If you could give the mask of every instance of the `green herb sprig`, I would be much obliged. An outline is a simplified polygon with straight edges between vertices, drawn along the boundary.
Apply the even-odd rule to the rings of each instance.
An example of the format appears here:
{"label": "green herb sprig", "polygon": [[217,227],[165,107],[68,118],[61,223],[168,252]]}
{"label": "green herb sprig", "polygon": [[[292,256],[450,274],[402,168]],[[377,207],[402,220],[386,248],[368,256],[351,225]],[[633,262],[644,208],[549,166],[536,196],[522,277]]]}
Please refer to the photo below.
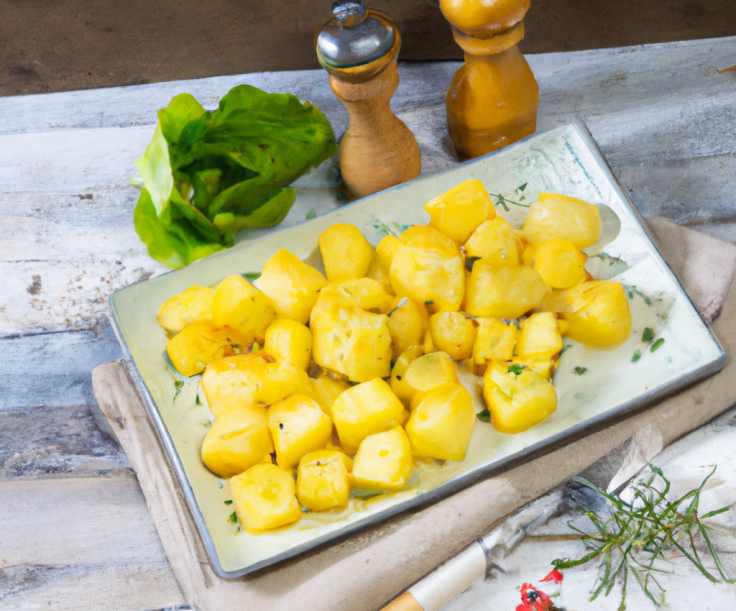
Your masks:
{"label": "green herb sprig", "polygon": [[608,596],[619,578],[622,583],[622,596],[619,611],[626,610],[626,593],[629,576],[633,577],[653,604],[658,607],[665,601],[665,591],[656,579],[655,573],[671,573],[653,565],[658,561],[668,560],[664,552],[678,552],[690,560],[709,581],[716,583],[720,581],[705,566],[695,546],[695,536],[701,535],[718,572],[723,581],[732,584],[735,580],[728,577],[708,534],[709,528],[702,521],[731,509],[726,507],[702,515],[698,514],[700,495],[705,485],[716,470],[715,466],[699,486],[674,501],[668,501],[666,497],[672,484],[658,467],[650,465],[652,476],[633,485],[633,499],[629,505],[618,497],[605,492],[583,478],[574,478],[577,482],[592,489],[604,497],[610,507],[610,516],[602,517],[593,509],[582,509],[596,531],[591,535],[568,523],[590,551],[580,559],[561,558],[551,562],[555,569],[560,570],[582,565],[595,560],[601,560],[601,568],[589,600],[594,601],[602,592]]}
{"label": "green herb sprig", "polygon": [[530,204],[521,203],[527,198],[523,193],[529,183],[525,183],[515,189],[514,193],[515,193],[514,197],[518,197],[519,201],[515,201],[502,194],[489,193],[490,196],[497,199],[496,205],[502,206],[506,212],[510,211],[508,204],[529,208]]}

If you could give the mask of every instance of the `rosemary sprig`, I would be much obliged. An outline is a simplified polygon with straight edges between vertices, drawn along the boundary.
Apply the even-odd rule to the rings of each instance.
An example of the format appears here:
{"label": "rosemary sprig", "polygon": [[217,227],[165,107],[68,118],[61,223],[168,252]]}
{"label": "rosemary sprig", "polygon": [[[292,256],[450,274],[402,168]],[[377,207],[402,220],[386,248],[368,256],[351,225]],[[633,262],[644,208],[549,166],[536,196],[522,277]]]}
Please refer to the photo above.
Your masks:
{"label": "rosemary sprig", "polygon": [[627,503],[617,496],[606,493],[583,478],[575,478],[576,482],[595,491],[607,501],[609,515],[602,517],[593,509],[581,508],[594,527],[595,533],[587,533],[569,523],[570,528],[578,533],[589,552],[579,559],[561,558],[551,562],[555,569],[562,570],[600,559],[599,573],[590,598],[592,602],[602,593],[608,597],[618,580],[622,583],[622,596],[619,611],[626,610],[626,594],[629,575],[633,576],[647,597],[658,607],[665,601],[665,591],[654,574],[671,572],[654,565],[658,561],[668,560],[664,553],[675,550],[690,560],[708,580],[715,583],[720,581],[705,566],[696,548],[695,536],[701,535],[722,581],[732,584],[735,580],[728,577],[708,534],[709,528],[702,521],[731,509],[726,507],[698,516],[698,509],[701,491],[716,470],[715,466],[698,488],[671,502],[666,497],[672,485],[660,469],[650,464],[652,474],[648,479],[637,482],[633,487],[632,503]]}
{"label": "rosemary sprig", "polygon": [[530,204],[521,203],[527,198],[523,193],[526,188],[528,183],[525,183],[514,190],[514,197],[518,197],[519,201],[515,201],[502,194],[489,193],[490,196],[497,199],[494,205],[501,205],[506,212],[510,211],[508,204],[529,208]]}

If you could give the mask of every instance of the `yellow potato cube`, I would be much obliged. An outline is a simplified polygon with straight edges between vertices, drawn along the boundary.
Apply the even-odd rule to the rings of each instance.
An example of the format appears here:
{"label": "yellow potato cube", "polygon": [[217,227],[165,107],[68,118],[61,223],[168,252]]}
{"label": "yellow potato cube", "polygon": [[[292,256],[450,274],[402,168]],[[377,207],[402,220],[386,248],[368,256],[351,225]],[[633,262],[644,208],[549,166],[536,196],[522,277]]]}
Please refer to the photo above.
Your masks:
{"label": "yellow potato cube", "polygon": [[272,356],[277,360],[289,360],[298,367],[307,370],[310,362],[312,345],[312,334],[308,327],[296,321],[289,319],[278,319],[271,324],[266,331],[265,336],[264,351]]}
{"label": "yellow potato cube", "polygon": [[410,402],[410,409],[413,411],[428,391],[445,384],[458,382],[457,370],[454,362],[445,352],[434,352],[419,357],[412,362],[406,372],[405,379],[407,384],[413,391]]}
{"label": "yellow potato cube", "polygon": [[248,346],[254,340],[263,343],[266,329],[274,319],[276,315],[275,311],[268,298],[240,275],[231,275],[220,283],[215,292],[212,303],[212,318],[215,323],[221,326],[228,326],[237,330],[245,337],[249,339]]}
{"label": "yellow potato cube", "polygon": [[471,356],[477,335],[477,323],[461,312],[449,312],[443,311],[433,314],[430,320],[430,328],[434,345],[441,351],[446,353],[455,360],[462,360]]}
{"label": "yellow potato cube", "polygon": [[409,386],[405,378],[408,369],[412,362],[424,354],[422,345],[411,347],[402,353],[396,361],[391,373],[391,388],[398,398],[407,406],[409,405],[412,397],[416,390]]}
{"label": "yellow potato cube", "polygon": [[325,413],[332,419],[332,406],[337,397],[343,392],[352,386],[346,382],[341,380],[336,380],[328,376],[322,376],[310,380],[311,397],[317,402]]}
{"label": "yellow potato cube", "polygon": [[466,298],[466,311],[473,316],[514,319],[533,309],[540,304],[549,290],[536,271],[524,266],[498,268],[482,259],[475,263],[469,277]]}
{"label": "yellow potato cube", "polygon": [[472,179],[460,183],[436,198],[425,204],[424,208],[430,215],[430,226],[435,228],[451,239],[460,244],[465,243],[474,231],[485,221],[495,216],[495,208],[491,198],[480,180]]}
{"label": "yellow potato cube", "polygon": [[304,370],[289,361],[274,362],[273,357],[261,352],[238,355],[219,359],[209,364],[202,377],[201,384],[211,410],[215,417],[219,418],[221,414],[229,410],[255,406],[265,407],[294,393],[307,391],[310,383],[308,375]]}
{"label": "yellow potato cube", "polygon": [[445,460],[461,461],[464,457],[471,437],[476,417],[475,407],[470,393],[459,383],[443,385],[428,391],[413,411],[406,426],[406,432],[410,442],[413,454],[417,456]]}
{"label": "yellow potato cube", "polygon": [[426,305],[431,312],[442,310],[457,311],[462,303],[465,291],[465,271],[463,259],[457,244],[432,227],[415,226],[405,230],[400,239],[401,245],[394,255],[390,270],[390,280],[396,294],[409,297],[415,301]]}
{"label": "yellow potato cube", "polygon": [[343,306],[358,307],[376,313],[387,313],[390,309],[395,297],[385,291],[379,282],[366,277],[335,283],[330,283],[321,291],[318,299],[319,309],[315,303],[314,317],[323,308],[335,308],[339,305]]}
{"label": "yellow potato cube", "polygon": [[407,483],[413,472],[414,467],[410,444],[405,432],[400,426],[396,426],[387,431],[373,434],[363,439],[354,460],[353,471],[353,479],[355,487],[373,490],[399,490]]}
{"label": "yellow potato cube", "polygon": [[311,310],[317,299],[318,292],[327,284],[327,280],[319,271],[300,260],[286,249],[280,249],[266,263],[263,269],[262,274],[254,283],[273,303],[277,313],[281,316],[293,319],[303,324],[308,322]]}
{"label": "yellow potato cube", "polygon": [[498,318],[478,317],[477,321],[479,325],[477,336],[473,348],[473,360],[476,365],[483,365],[491,361],[503,361],[511,358],[513,354],[517,332],[516,326],[512,324],[505,324]]}
{"label": "yellow potato cube", "polygon": [[335,224],[322,233],[318,241],[328,280],[333,281],[341,281],[364,277],[369,267],[373,253],[373,248],[356,226],[347,224]]}
{"label": "yellow potato cube", "polygon": [[484,384],[483,395],[491,415],[491,421],[496,431],[513,434],[524,431],[541,422],[556,410],[557,402],[556,391],[550,382],[532,370],[525,369],[519,374],[509,371],[506,365],[494,364],[488,367],[484,375]]}
{"label": "yellow potato cube", "polygon": [[555,289],[569,288],[578,284],[584,280],[586,275],[585,264],[587,260],[587,256],[576,248],[570,241],[560,238],[554,239],[537,245],[534,261],[534,268],[540,275],[545,282]]}
{"label": "yellow potato cube", "polygon": [[301,519],[302,511],[296,497],[295,483],[291,474],[272,464],[259,464],[230,479],[230,486],[236,515],[247,532],[255,534],[293,523]]}
{"label": "yellow potato cube", "polygon": [[376,247],[376,253],[379,258],[386,268],[390,270],[394,255],[401,245],[401,243],[399,239],[392,235],[387,235],[379,241]]}
{"label": "yellow potato cube", "polygon": [[557,238],[563,238],[573,243],[576,248],[583,249],[596,243],[600,237],[602,226],[598,209],[585,201],[559,194],[551,193],[540,193],[537,200],[531,207],[522,228],[525,238],[532,244],[538,244]]}
{"label": "yellow potato cube", "polygon": [[397,356],[413,346],[421,345],[425,334],[429,328],[429,317],[426,307],[423,303],[418,303],[407,297],[396,297],[392,304],[387,322],[387,326],[392,340],[392,355]]}
{"label": "yellow potato cube", "polygon": [[620,283],[612,281],[588,281],[560,293],[557,297],[558,303],[563,302],[565,306],[559,315],[564,324],[564,333],[572,339],[586,345],[606,349],[614,348],[622,344],[630,336],[632,325],[630,306],[624,290]]}
{"label": "yellow potato cube", "polygon": [[157,320],[161,327],[169,334],[177,334],[189,324],[198,320],[211,318],[211,309],[212,301],[215,291],[206,287],[192,286],[180,294],[166,301],[159,310]]}
{"label": "yellow potato cube", "polygon": [[498,216],[481,224],[471,236],[465,245],[465,251],[466,259],[483,259],[498,267],[504,267],[515,266],[519,264],[519,260],[516,233],[509,223],[501,217]]}
{"label": "yellow potato cube", "polygon": [[270,406],[268,413],[268,427],[273,438],[276,455],[276,461],[281,468],[288,469],[295,467],[303,455],[323,447],[332,439],[332,425],[328,416],[323,412],[318,403],[307,396],[302,394],[294,394]]}
{"label": "yellow potato cube", "polygon": [[350,491],[349,473],[353,462],[345,453],[334,450],[318,450],[305,455],[300,461],[297,473],[296,494],[301,505],[313,511],[323,511],[335,508],[348,507]]}
{"label": "yellow potato cube", "polygon": [[171,362],[179,373],[188,376],[192,376],[198,374],[210,363],[220,358],[233,355],[247,348],[249,340],[234,329],[220,326],[209,320],[201,320],[191,323],[167,343],[166,349]]}
{"label": "yellow potato cube", "polygon": [[363,439],[371,435],[387,430],[401,417],[404,411],[404,406],[392,391],[389,385],[382,378],[376,378],[370,381],[356,385],[340,394],[333,404],[332,409],[333,419],[341,444],[347,453],[351,454],[355,452]]}
{"label": "yellow potato cube", "polygon": [[201,450],[202,460],[209,470],[224,478],[228,478],[243,472],[264,460],[274,450],[271,436],[267,427],[266,412],[264,407],[251,407],[231,410],[220,415],[212,425],[204,439]]}
{"label": "yellow potato cube", "polygon": [[386,266],[374,250],[372,257],[371,262],[367,271],[365,277],[378,282],[385,292],[391,295],[395,294],[390,282],[390,276],[389,267]]}
{"label": "yellow potato cube", "polygon": [[557,316],[551,312],[541,312],[533,314],[526,319],[521,321],[520,328],[516,341],[516,351],[518,355],[551,355],[559,353],[563,345],[557,322]]}
{"label": "yellow potato cube", "polygon": [[345,375],[353,382],[365,382],[377,377],[386,377],[390,376],[391,358],[391,338],[387,325],[387,315],[370,313],[360,308],[343,306],[327,294],[319,299],[314,309],[310,324],[313,336],[313,346],[312,355],[315,362],[322,367]]}

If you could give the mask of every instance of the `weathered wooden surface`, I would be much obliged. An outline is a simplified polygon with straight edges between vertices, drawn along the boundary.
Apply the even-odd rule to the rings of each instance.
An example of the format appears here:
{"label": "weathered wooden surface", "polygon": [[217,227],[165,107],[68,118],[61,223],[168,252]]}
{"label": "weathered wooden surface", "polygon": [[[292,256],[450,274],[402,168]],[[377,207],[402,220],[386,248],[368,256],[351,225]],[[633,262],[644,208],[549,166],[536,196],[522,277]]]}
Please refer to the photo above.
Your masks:
{"label": "weathered wooden surface", "polygon": [[[291,91],[323,108],[339,134],[348,120],[343,107],[328,89],[325,72],[309,71],[225,77],[115,89],[0,99],[0,401],[0,609],[127,609],[139,611],[182,605],[130,467],[118,446],[98,431],[88,385],[92,367],[121,356],[105,320],[106,296],[115,288],[166,271],[148,257],[132,228],[132,211],[138,194],[125,181],[135,173],[132,161],[142,153],[152,133],[155,114],[176,92],[191,91],[211,109],[230,87],[246,81],[270,91]],[[540,83],[540,130],[580,116],[585,120],[643,216],[658,214],[736,242],[736,198],[732,184],[736,171],[736,72],[717,72],[736,64],[736,38],[719,40],[529,57]],[[422,149],[425,173],[455,164],[444,121],[444,95],[457,63],[401,65],[401,83],[393,102],[395,112],[415,133]],[[287,222],[303,221],[305,211],[296,209]]]}

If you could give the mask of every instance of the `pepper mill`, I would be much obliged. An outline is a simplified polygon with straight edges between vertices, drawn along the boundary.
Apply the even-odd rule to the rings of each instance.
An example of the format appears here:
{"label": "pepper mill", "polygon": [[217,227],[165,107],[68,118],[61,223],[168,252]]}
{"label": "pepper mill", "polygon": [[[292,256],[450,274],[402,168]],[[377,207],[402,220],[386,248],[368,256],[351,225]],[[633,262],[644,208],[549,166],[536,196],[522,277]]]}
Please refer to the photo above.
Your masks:
{"label": "pepper mill", "polygon": [[446,102],[448,127],[458,155],[463,159],[474,158],[496,150],[532,134],[536,129],[536,123],[539,89],[532,71],[517,46],[524,36],[524,17],[529,8],[530,0],[440,0],[440,8],[452,27],[454,39],[465,53],[465,65],[458,70],[447,93]]}
{"label": "pepper mill", "polygon": [[366,9],[360,0],[339,0],[333,4],[334,16],[315,31],[316,50],[319,61],[329,74],[329,82],[334,94],[345,104],[351,120],[340,144],[340,167],[344,183],[356,196],[364,196],[418,177],[421,171],[421,157],[417,142],[410,130],[391,110],[389,102],[398,85],[397,59],[401,38],[393,21],[382,13]]}

